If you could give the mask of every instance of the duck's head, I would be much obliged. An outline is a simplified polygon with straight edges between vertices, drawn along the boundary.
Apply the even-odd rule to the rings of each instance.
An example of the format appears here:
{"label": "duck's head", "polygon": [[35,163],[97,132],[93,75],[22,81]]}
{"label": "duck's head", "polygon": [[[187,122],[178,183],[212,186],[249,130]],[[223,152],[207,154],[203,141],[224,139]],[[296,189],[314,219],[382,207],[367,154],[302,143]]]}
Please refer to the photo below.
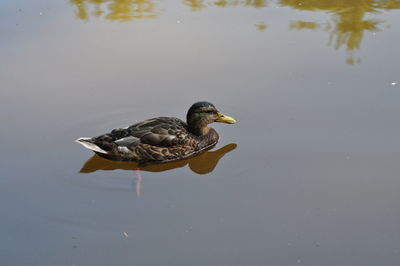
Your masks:
{"label": "duck's head", "polygon": [[221,122],[231,124],[237,123],[235,119],[224,114],[218,111],[216,107],[212,104],[208,102],[203,101],[199,102],[193,104],[190,108],[187,114],[187,123],[191,132],[197,135],[202,135],[207,134],[209,129],[208,124],[215,122]]}

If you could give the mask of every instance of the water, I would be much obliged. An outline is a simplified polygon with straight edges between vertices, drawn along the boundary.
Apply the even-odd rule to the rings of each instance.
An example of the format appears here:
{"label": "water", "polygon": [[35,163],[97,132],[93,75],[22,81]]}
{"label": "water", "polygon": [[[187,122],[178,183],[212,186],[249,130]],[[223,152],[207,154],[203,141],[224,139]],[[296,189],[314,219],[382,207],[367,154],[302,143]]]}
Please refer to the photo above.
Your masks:
{"label": "water", "polygon": [[[400,177],[399,81],[400,2],[396,1],[168,1],[133,0],[13,1],[4,0],[0,9],[0,71],[1,93],[0,101],[1,141],[0,165],[2,172],[0,180],[0,265],[114,265],[219,265],[286,265],[394,266],[400,263]],[[236,125],[214,124],[222,139],[214,150],[193,159],[162,166],[152,166],[137,172],[135,164],[111,162],[97,157],[72,141],[79,137],[97,135],[144,119],[162,115],[184,118],[188,107],[197,100],[207,100],[239,121]]]}

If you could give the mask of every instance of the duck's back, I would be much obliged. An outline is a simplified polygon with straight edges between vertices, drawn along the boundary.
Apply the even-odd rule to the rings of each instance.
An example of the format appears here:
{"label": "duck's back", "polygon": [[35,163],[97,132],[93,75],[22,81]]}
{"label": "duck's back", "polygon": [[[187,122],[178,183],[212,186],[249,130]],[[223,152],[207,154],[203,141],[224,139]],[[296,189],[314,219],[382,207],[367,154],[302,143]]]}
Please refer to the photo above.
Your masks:
{"label": "duck's back", "polygon": [[[172,146],[184,144],[183,140],[188,138],[191,134],[188,130],[187,124],[178,118],[170,117],[159,117],[157,118],[149,119],[135,124],[123,129],[116,129],[109,133],[98,137],[100,138],[106,136],[111,138],[116,143],[123,146],[130,143],[140,141],[140,143],[164,147],[172,147]],[[133,140],[135,137],[137,140]]]}

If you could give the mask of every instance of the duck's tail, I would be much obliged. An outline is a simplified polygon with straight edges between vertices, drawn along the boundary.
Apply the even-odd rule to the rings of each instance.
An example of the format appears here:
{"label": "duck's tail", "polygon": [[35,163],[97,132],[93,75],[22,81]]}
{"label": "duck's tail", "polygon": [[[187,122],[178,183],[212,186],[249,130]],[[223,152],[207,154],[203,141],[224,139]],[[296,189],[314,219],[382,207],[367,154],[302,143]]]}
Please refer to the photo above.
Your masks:
{"label": "duck's tail", "polygon": [[91,143],[91,138],[77,138],[79,139],[75,140],[76,142],[81,144],[82,145],[86,148],[98,153],[107,154],[107,152],[102,149],[98,146],[92,142]]}

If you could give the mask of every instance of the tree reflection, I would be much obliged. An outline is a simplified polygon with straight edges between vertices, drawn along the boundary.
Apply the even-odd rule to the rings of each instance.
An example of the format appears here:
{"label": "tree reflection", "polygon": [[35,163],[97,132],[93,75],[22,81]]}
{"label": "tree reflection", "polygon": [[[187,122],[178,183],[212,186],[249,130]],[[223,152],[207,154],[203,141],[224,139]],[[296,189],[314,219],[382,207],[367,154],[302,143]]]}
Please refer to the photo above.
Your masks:
{"label": "tree reflection", "polygon": [[[69,0],[76,8],[76,14],[79,19],[84,20],[88,20],[91,14],[96,17],[100,17],[105,14],[105,19],[121,21],[129,21],[142,18],[154,18],[158,15],[155,9],[155,0]],[[208,6],[226,7],[231,6],[244,6],[257,8],[266,7],[266,0],[217,0],[213,1],[201,0],[183,0],[183,4],[190,7],[192,11],[199,11]],[[93,12],[89,11],[93,9]]]}
{"label": "tree reflection", "polygon": [[319,24],[314,22],[296,21],[292,21],[289,27],[291,29],[301,30],[304,29],[317,29],[319,26]]}
{"label": "tree reflection", "polygon": [[[295,9],[310,11],[327,11],[335,15],[332,21],[327,23],[326,30],[330,31],[330,44],[334,45],[335,49],[345,46],[350,53],[355,50],[360,50],[362,40],[365,31],[371,32],[380,30],[381,29],[377,26],[383,22],[375,19],[366,19],[367,14],[377,13],[384,10],[400,9],[400,1],[396,0],[354,0],[350,1],[334,0],[281,0],[280,5],[285,6],[289,6]],[[308,22],[306,23],[300,21],[290,24],[290,28],[299,30],[306,29],[314,29],[318,27],[318,24],[314,22]],[[353,58],[351,54],[347,61],[348,64],[353,64],[359,62],[359,60]]]}
{"label": "tree reflection", "polygon": [[[321,29],[330,32],[329,43],[337,50],[344,46],[349,52],[350,56],[347,60],[347,64],[354,64],[360,61],[353,57],[353,52],[360,49],[365,32],[373,32],[381,30],[382,21],[377,19],[367,18],[372,14],[395,9],[400,9],[400,0],[353,0],[349,1],[337,0],[277,0],[278,6],[290,7],[297,10],[310,11],[320,11],[333,14],[333,18],[324,23],[319,23],[312,21],[292,21],[289,25],[289,29],[297,30],[312,29],[312,30]],[[117,21],[130,21],[136,19],[149,18],[153,18],[157,17],[154,0],[69,0],[76,8],[76,14],[79,19],[88,20],[91,15]],[[228,7],[237,6],[257,8],[263,8],[267,6],[267,0],[182,0],[182,4],[191,8],[192,11],[199,11],[209,7]],[[268,28],[265,23],[255,24],[258,30],[263,31]]]}
{"label": "tree reflection", "polygon": [[[89,10],[92,5],[94,7],[93,16],[99,17],[106,13],[105,18],[111,20],[115,20],[124,22],[131,21],[135,19],[150,18],[155,18],[157,15],[154,2],[151,0],[70,0],[71,2],[77,8],[76,14],[79,19],[85,20],[89,20]],[[108,11],[104,11],[103,6],[107,6]]]}
{"label": "tree reflection", "polygon": [[204,8],[205,6],[204,0],[184,0],[183,2],[185,5],[190,6],[192,11],[198,11]]}
{"label": "tree reflection", "polygon": [[266,24],[262,23],[258,23],[260,24],[255,24],[255,25],[259,31],[263,31],[267,29],[268,28]]}
{"label": "tree reflection", "polygon": [[264,0],[246,0],[246,6],[249,6],[257,8],[265,7],[266,5],[266,1]]}
{"label": "tree reflection", "polygon": [[265,7],[266,5],[266,0],[218,0],[214,1],[196,0],[183,0],[184,4],[191,7],[192,11],[198,11],[202,9],[207,6],[227,7],[232,6],[244,6],[258,8]]}

